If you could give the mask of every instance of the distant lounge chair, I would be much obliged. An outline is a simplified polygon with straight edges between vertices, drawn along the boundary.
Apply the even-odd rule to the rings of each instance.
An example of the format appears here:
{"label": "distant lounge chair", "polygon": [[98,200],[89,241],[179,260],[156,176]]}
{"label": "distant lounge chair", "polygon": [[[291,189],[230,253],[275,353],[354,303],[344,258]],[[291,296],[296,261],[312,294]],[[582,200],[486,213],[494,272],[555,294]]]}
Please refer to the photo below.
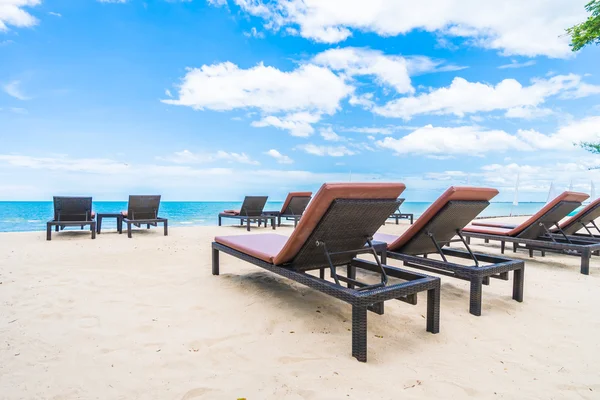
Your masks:
{"label": "distant lounge chair", "polygon": [[[470,281],[470,313],[477,316],[481,315],[482,293],[482,284],[489,284],[489,278],[508,280],[508,272],[513,270],[513,299],[522,303],[523,297],[524,273],[524,262],[502,257],[473,253],[459,232],[489,205],[489,201],[499,193],[496,189],[465,187],[450,187],[400,236],[376,233],[373,240],[387,243],[387,257],[397,260],[403,261],[404,265],[456,278]],[[463,251],[443,246],[457,241],[452,238],[458,236],[467,251]],[[469,266],[449,261],[447,257],[466,259],[470,261]],[[438,254],[443,260],[427,258],[431,254]]]}
{"label": "distant lounge chair", "polygon": [[410,213],[401,213],[400,208],[405,199],[401,198],[403,199],[398,199],[400,203],[400,205],[396,211],[396,212],[390,215],[389,218],[391,219],[395,219],[396,225],[398,225],[400,219],[408,219],[410,220],[410,224],[412,225],[414,221],[414,214]]}
{"label": "distant lounge chair", "polygon": [[51,240],[52,227],[55,227],[56,232],[63,229],[68,226],[80,226],[82,230],[84,226],[89,225],[91,233],[91,238],[95,240],[96,234],[96,229],[95,214],[92,210],[92,197],[68,197],[54,196],[53,200],[54,206],[54,215],[53,219],[47,222],[47,241]]}
{"label": "distant lounge chair", "polygon": [[295,228],[311,199],[312,192],[290,192],[284,202],[280,211],[266,211],[262,213],[265,215],[270,215],[277,216],[277,226],[281,226],[281,221],[283,217],[286,220],[294,220],[294,226]]}
{"label": "distant lounge chair", "polygon": [[559,221],[564,218],[571,212],[579,207],[583,201],[589,198],[588,194],[566,191],[547,204],[539,211],[521,224],[510,228],[472,225],[466,227],[461,231],[467,239],[474,238],[484,239],[486,241],[501,241],[501,252],[504,253],[506,242],[513,243],[513,253],[521,246],[529,250],[529,254],[532,258],[534,250],[541,251],[543,256],[546,252],[554,252],[581,257],[580,270],[582,274],[589,275],[589,262],[592,254],[600,252],[600,242],[593,242],[580,239],[574,236],[570,236],[559,230],[560,234],[556,234],[551,231],[552,226],[560,227]]}
{"label": "distant lounge chair", "polygon": [[[595,220],[600,218],[600,198],[591,202],[575,214],[562,222],[560,222],[558,227],[551,228],[550,231],[553,235],[565,235],[571,238],[582,240],[589,240],[593,241],[600,240],[600,227],[596,224]],[[495,227],[509,229],[515,229],[519,224],[501,223],[496,223],[484,221],[475,221],[471,224],[475,226]]]}
{"label": "distant lounge chair", "polygon": [[160,204],[161,196],[159,195],[130,195],[129,198],[127,211],[122,211],[123,218],[123,222],[127,224],[127,232],[128,238],[132,238],[132,233],[131,226],[133,225],[139,228],[142,225],[147,225],[148,230],[151,225],[156,227],[158,223],[162,223],[164,230],[164,236],[168,236],[168,219],[164,218],[158,217],[158,213]]}
{"label": "distant lounge chair", "polygon": [[275,221],[277,217],[275,216],[264,215],[263,210],[269,196],[246,196],[240,209],[241,210],[226,210],[218,214],[218,225],[222,226],[222,218],[231,218],[240,220],[240,225],[247,224],[247,231],[250,231],[250,223],[257,222],[259,223],[264,222],[266,228],[269,220],[271,221],[272,229],[275,229]]}
{"label": "distant lounge chair", "polygon": [[[402,184],[371,184],[350,183],[346,184],[324,184],[309,205],[298,225],[290,237],[272,234],[217,236],[212,244],[212,275],[219,275],[219,252],[225,253],[332,296],[352,305],[352,355],[362,362],[367,361],[367,310],[383,315],[383,301],[397,299],[415,305],[418,292],[427,291],[426,331],[434,333],[439,332],[439,314],[440,282],[439,278],[407,271],[381,264],[371,241],[372,236],[385,220],[398,206],[397,197],[406,187]],[[380,274],[380,283],[368,284],[356,280],[356,268]],[[375,262],[356,259],[357,254],[373,254]],[[388,284],[388,276],[403,279],[402,283]],[[329,270],[333,282],[325,279],[325,269]],[[319,277],[308,274],[309,270],[320,271]],[[340,275],[338,268],[343,266],[347,276]]]}

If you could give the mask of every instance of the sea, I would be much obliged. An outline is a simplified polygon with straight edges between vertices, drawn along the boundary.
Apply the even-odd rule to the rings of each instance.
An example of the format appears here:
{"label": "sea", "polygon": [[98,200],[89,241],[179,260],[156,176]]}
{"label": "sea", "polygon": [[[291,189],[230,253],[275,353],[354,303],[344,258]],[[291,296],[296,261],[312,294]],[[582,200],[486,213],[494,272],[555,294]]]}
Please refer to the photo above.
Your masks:
{"label": "sea", "polygon": [[[53,202],[9,201],[11,202],[0,202],[0,232],[44,231],[46,227],[45,223],[53,217]],[[217,214],[223,210],[240,208],[242,202],[175,202],[163,201],[160,206],[159,215],[169,219],[170,227],[201,226],[217,225]],[[479,215],[483,217],[521,215],[532,215],[546,203],[538,202],[520,203],[516,206],[509,202],[494,202]],[[119,212],[127,209],[127,202],[119,202],[99,201],[93,203],[93,210],[98,213],[104,212],[109,213]],[[416,218],[424,212],[431,203],[427,202],[404,202],[401,208],[402,213],[413,213]],[[282,202],[268,202],[264,209],[269,211],[281,209]],[[115,219],[107,219],[102,222],[103,229],[116,229]],[[223,219],[223,224],[237,224],[236,220]]]}

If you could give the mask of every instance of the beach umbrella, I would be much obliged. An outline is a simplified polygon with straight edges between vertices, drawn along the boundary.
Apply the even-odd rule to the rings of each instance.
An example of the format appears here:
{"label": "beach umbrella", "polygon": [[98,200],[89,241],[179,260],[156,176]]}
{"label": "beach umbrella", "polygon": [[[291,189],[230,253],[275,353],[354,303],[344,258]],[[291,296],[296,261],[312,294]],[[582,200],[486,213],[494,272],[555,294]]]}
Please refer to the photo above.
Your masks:
{"label": "beach umbrella", "polygon": [[[520,176],[521,175],[517,174],[517,178],[515,188],[514,198],[513,201],[512,206],[518,206],[518,192]],[[510,216],[512,216],[512,213],[513,209],[511,206]]]}
{"label": "beach umbrella", "polygon": [[554,187],[553,186],[553,181],[552,181],[550,186],[546,203],[550,202],[553,198]]}

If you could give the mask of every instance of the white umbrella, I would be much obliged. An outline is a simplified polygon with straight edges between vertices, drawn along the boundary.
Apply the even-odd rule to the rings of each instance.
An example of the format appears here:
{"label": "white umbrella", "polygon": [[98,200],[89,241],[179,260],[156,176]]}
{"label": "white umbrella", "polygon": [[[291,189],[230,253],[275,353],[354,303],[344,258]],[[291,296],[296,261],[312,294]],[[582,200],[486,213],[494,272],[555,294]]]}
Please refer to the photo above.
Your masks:
{"label": "white umbrella", "polygon": [[[514,197],[512,205],[514,206],[518,206],[518,194],[519,180],[520,176],[518,173],[515,188],[515,190]],[[511,209],[510,215],[512,216],[512,206]]]}
{"label": "white umbrella", "polygon": [[546,203],[550,202],[553,198],[554,187],[553,186],[553,181],[552,181],[550,186]]}

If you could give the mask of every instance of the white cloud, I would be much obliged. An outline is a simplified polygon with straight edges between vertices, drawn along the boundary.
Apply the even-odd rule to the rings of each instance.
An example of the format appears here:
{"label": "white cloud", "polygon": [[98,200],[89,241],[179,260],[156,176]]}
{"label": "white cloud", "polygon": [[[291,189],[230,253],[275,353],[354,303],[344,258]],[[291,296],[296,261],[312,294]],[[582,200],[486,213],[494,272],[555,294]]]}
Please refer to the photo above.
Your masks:
{"label": "white cloud", "polygon": [[370,135],[374,134],[391,135],[394,129],[390,127],[346,127],[338,129],[345,132],[354,132],[368,134]]}
{"label": "white cloud", "polygon": [[583,142],[600,142],[600,116],[586,118],[578,121],[573,121],[561,127],[554,133],[544,134],[534,130],[518,130],[514,135],[501,130],[490,130],[475,126],[447,127],[434,127],[430,125],[418,129],[400,138],[387,137],[376,142],[376,146],[389,149],[400,155],[410,154],[431,156],[462,155],[481,156],[486,153],[508,151],[532,152],[541,150],[546,151],[566,152],[579,150],[578,143]]}
{"label": "white cloud", "polygon": [[38,20],[23,8],[28,7],[32,7],[41,4],[41,0],[0,0],[0,31],[8,31],[8,26],[21,27],[31,27],[37,24]]}
{"label": "white cloud", "polygon": [[463,69],[463,67],[448,65],[442,65],[443,61],[433,59],[423,56],[417,56],[405,57],[397,55],[387,55],[380,51],[367,48],[346,47],[342,48],[330,49],[318,54],[312,59],[313,63],[325,66],[336,71],[341,71],[349,77],[360,76],[373,76],[379,85],[392,87],[399,93],[413,93],[414,89],[411,84],[410,76],[431,72],[437,72]]}
{"label": "white cloud", "polygon": [[478,127],[471,126],[453,127],[435,127],[428,125],[412,132],[405,136],[398,139],[391,137],[386,137],[382,140],[375,142],[379,147],[391,149],[397,154],[454,155],[462,154],[479,156],[487,152],[493,151],[520,150],[526,147],[518,138],[501,130],[484,130]]}
{"label": "white cloud", "polygon": [[600,86],[586,85],[584,90],[578,89],[583,84],[579,75],[571,74],[554,76],[548,79],[539,79],[533,80],[531,85],[524,86],[514,79],[506,79],[495,85],[477,82],[470,82],[462,78],[458,77],[453,80],[450,86],[435,89],[427,93],[420,94],[416,96],[405,97],[393,100],[382,106],[372,109],[376,113],[388,117],[396,117],[408,120],[416,115],[425,114],[432,114],[441,115],[452,114],[462,117],[466,114],[480,112],[488,112],[496,110],[506,110],[519,107],[536,107],[544,102],[549,97],[560,94],[564,96],[581,96],[593,94]]}
{"label": "white cloud", "polygon": [[309,154],[320,156],[341,157],[347,155],[352,155],[357,154],[351,150],[344,146],[320,146],[312,144],[304,144],[296,147],[304,151]]}
{"label": "white cloud", "polygon": [[514,107],[507,110],[504,117],[510,118],[531,119],[540,118],[546,116],[551,115],[555,112],[549,108],[527,107]]}
{"label": "white cloud", "polygon": [[258,108],[265,112],[298,111],[315,111],[327,114],[333,114],[339,109],[341,100],[353,92],[353,88],[347,85],[343,79],[326,68],[310,64],[300,66],[295,70],[287,72],[261,64],[248,69],[241,69],[230,61],[218,64],[204,65],[200,68],[190,68],[178,88],[178,99],[167,99],[162,101],[167,104],[188,106],[198,110],[207,109],[221,111],[243,108]]}
{"label": "white cloud", "polygon": [[55,12],[51,12],[53,11],[49,12],[48,13],[48,14],[54,16],[58,17],[62,17],[62,14]]}
{"label": "white cloud", "polygon": [[128,1],[126,0],[96,0],[102,3],[125,3]]}
{"label": "white cloud", "polygon": [[331,127],[327,127],[320,130],[320,133],[324,140],[328,141],[332,141],[337,142],[343,141],[347,140],[343,137],[334,132],[332,128]]}
{"label": "white cloud", "polygon": [[180,152],[176,152],[172,155],[165,157],[157,157],[158,160],[166,161],[178,164],[197,164],[215,162],[225,160],[225,161],[234,162],[245,164],[256,165],[260,164],[258,161],[252,160],[249,156],[244,153],[227,152],[223,151],[218,151],[215,153],[194,153],[186,149]]}
{"label": "white cloud", "polygon": [[173,96],[170,90],[168,89],[165,90],[165,95],[170,98],[174,97]]}
{"label": "white cloud", "polygon": [[264,153],[274,158],[278,163],[283,164],[292,164],[293,160],[288,156],[282,154],[278,151],[275,149],[271,149],[268,151]]}
{"label": "white cloud", "polygon": [[535,60],[531,60],[520,63],[516,60],[512,59],[514,60],[511,60],[511,63],[498,66],[498,69],[508,69],[521,68],[535,65],[536,64]]}
{"label": "white cloud", "polygon": [[415,30],[434,32],[439,36],[467,38],[466,44],[500,51],[506,55],[569,57],[571,53],[565,29],[588,18],[583,7],[588,0],[533,0],[529,1],[509,0],[490,2],[467,0],[434,0],[418,2],[407,0],[381,0],[374,2],[359,0],[275,0],[268,2],[257,0],[231,0],[246,12],[265,19],[265,27],[276,30],[282,27],[291,27],[299,30],[301,36],[323,43],[337,43],[351,36],[353,31],[373,32],[381,36],[397,36]]}
{"label": "white cloud", "polygon": [[263,127],[272,126],[279,129],[288,130],[292,136],[305,137],[312,135],[314,131],[312,124],[316,123],[321,120],[321,115],[307,112],[300,112],[296,113],[288,114],[281,117],[273,116],[264,116],[261,120],[252,122],[251,125],[255,127]]}
{"label": "white cloud", "polygon": [[331,49],[316,55],[312,60],[315,64],[322,65],[337,71],[343,71],[350,76],[374,76],[380,85],[388,85],[393,88],[399,93],[410,93],[414,92],[408,71],[406,60],[402,57],[385,55],[379,51],[366,49],[348,47],[346,48]]}
{"label": "white cloud", "polygon": [[31,99],[29,97],[25,95],[20,87],[20,81],[16,80],[14,80],[4,85],[3,84],[2,88],[4,92],[13,97],[17,99],[22,101]]}
{"label": "white cloud", "polygon": [[260,32],[254,27],[253,26],[249,32],[243,32],[244,36],[248,37],[252,37],[261,39],[265,37],[265,36],[264,32]]}
{"label": "white cloud", "polygon": [[575,145],[581,142],[600,142],[600,116],[595,116],[572,122],[559,128],[556,132],[546,135],[534,130],[519,130],[517,134],[521,140],[528,143],[538,149],[543,150],[567,151],[577,149]]}

